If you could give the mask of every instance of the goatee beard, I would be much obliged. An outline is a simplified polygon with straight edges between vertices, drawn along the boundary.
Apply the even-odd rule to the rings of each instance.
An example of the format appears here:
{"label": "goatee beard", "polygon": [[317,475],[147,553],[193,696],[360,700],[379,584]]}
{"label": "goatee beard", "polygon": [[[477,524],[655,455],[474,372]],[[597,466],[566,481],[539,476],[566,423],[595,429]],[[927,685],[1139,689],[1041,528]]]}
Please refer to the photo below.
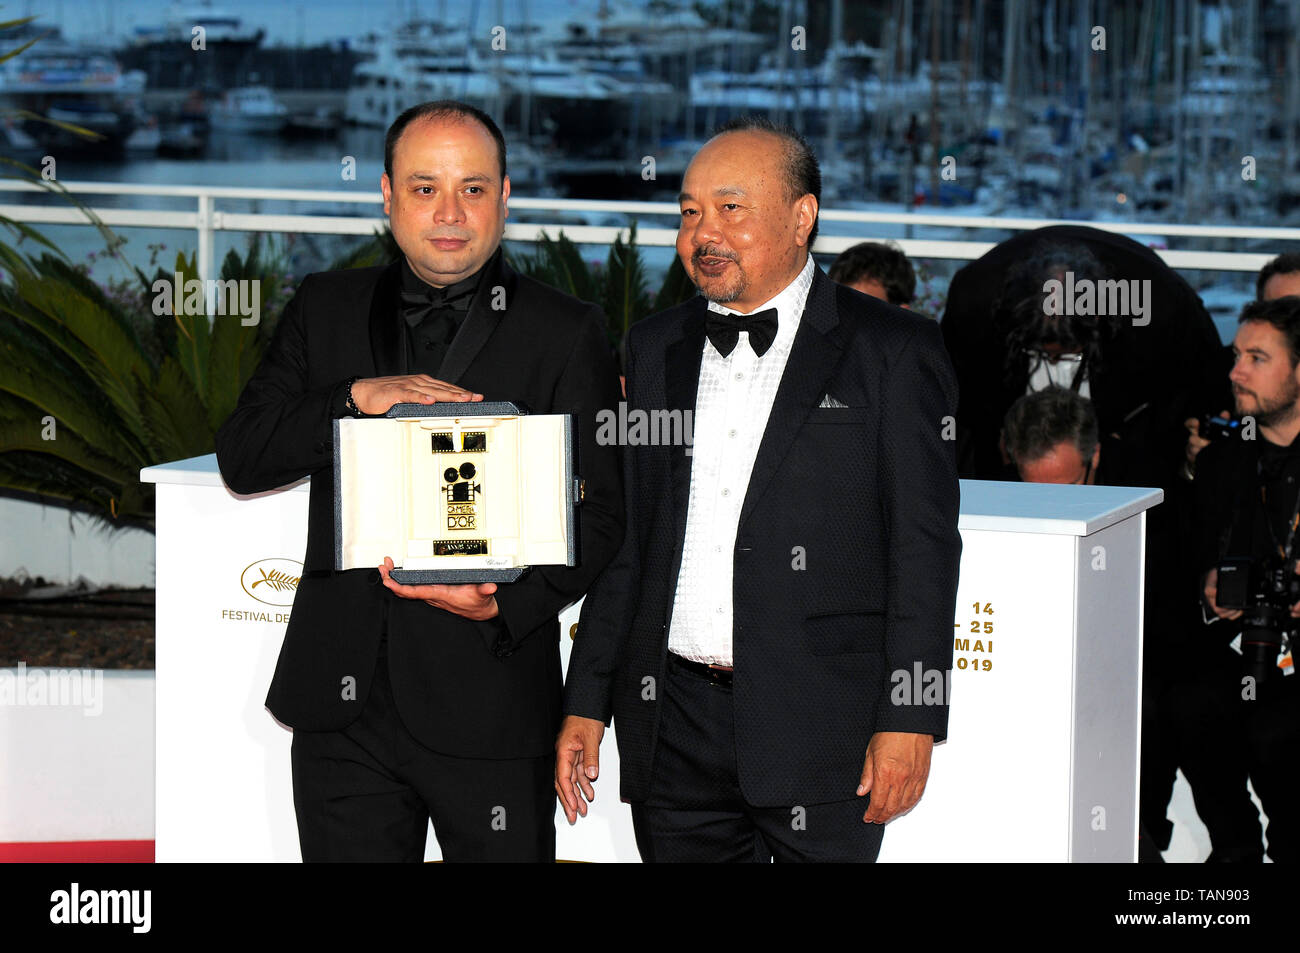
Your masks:
{"label": "goatee beard", "polygon": [[1274,401],[1267,401],[1255,394],[1257,409],[1253,415],[1258,426],[1276,427],[1292,423],[1300,411],[1296,404],[1300,397],[1300,385],[1292,379],[1283,395]]}

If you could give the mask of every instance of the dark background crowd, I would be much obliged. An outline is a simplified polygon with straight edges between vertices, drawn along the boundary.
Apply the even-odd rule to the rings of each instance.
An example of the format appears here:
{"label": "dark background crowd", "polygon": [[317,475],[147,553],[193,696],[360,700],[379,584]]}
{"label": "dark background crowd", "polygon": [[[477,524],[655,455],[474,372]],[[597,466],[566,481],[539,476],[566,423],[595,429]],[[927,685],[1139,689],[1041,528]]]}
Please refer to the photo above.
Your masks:
{"label": "dark background crowd", "polygon": [[[1210,862],[1259,862],[1265,855],[1264,831],[1247,786],[1248,778],[1267,815],[1267,856],[1276,862],[1296,857],[1297,837],[1291,809],[1298,793],[1294,754],[1300,735],[1300,693],[1290,654],[1290,637],[1300,609],[1293,540],[1300,517],[1300,253],[1280,254],[1259,273],[1255,300],[1243,309],[1233,344],[1225,347],[1197,293],[1150,249],[1124,236],[1084,226],[1052,226],[1018,234],[962,268],[952,279],[940,325],[960,386],[957,432],[960,476],[969,479],[1159,487],[1165,500],[1147,513],[1144,609],[1140,860],[1160,861],[1173,831],[1166,812],[1180,768],[1211,839]],[[834,280],[904,308],[915,300],[915,272],[903,252],[891,244],[863,243],[842,252],[829,273]],[[1134,295],[1096,295],[1093,308],[1061,308],[1052,281],[1068,289],[1123,281]]]}

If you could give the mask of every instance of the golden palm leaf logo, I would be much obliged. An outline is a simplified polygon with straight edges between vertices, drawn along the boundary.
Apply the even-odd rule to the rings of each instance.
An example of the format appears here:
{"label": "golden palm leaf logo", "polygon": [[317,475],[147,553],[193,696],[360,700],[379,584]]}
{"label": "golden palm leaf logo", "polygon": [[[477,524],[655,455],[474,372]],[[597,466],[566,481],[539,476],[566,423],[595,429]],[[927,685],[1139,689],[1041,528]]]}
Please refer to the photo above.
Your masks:
{"label": "golden palm leaf logo", "polygon": [[291,576],[279,570],[273,570],[269,572],[264,568],[260,569],[261,578],[251,583],[250,589],[255,588],[260,585],[265,584],[278,591],[291,590],[296,590],[300,577]]}
{"label": "golden palm leaf logo", "polygon": [[302,564],[295,560],[277,557],[256,560],[241,572],[241,586],[248,595],[259,602],[276,606],[291,606],[301,580]]}

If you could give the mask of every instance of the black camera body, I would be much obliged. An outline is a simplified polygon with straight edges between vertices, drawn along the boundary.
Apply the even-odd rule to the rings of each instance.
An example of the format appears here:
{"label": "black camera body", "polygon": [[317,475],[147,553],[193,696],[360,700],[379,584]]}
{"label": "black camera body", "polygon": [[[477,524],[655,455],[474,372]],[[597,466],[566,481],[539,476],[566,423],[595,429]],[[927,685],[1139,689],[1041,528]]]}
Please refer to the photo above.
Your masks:
{"label": "black camera body", "polygon": [[1199,436],[1210,441],[1233,440],[1240,438],[1242,427],[1242,421],[1234,418],[1228,419],[1211,415],[1204,415],[1200,418],[1199,427]]}
{"label": "black camera body", "polygon": [[1220,608],[1243,610],[1241,637],[1241,648],[1247,671],[1259,685],[1278,673],[1277,660],[1285,645],[1290,643],[1300,622],[1289,614],[1291,606],[1300,601],[1300,576],[1296,575],[1297,558],[1272,555],[1263,559],[1229,558],[1219,562],[1216,602]]}

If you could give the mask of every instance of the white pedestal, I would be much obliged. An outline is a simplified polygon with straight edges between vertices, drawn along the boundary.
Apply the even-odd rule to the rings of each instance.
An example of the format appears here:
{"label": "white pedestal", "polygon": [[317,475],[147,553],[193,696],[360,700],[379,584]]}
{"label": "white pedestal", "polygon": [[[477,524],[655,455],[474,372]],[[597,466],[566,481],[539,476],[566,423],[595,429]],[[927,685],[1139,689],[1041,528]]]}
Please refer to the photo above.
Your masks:
{"label": "white pedestal", "polygon": [[[964,546],[953,637],[960,640],[952,674],[949,740],[935,748],[928,790],[915,810],[887,826],[881,860],[1134,860],[1136,830],[1144,510],[1162,499],[1160,490],[963,481],[961,527]],[[276,569],[297,576],[305,547],[308,483],[243,498],[225,489],[211,455],[144,469],[140,479],[157,483],[156,856],[159,861],[299,860],[289,761],[290,732],[263,705],[292,603],[293,590],[261,581]],[[585,861],[638,860],[628,808],[617,797],[618,760],[612,728],[601,745],[602,775],[589,815],[571,828],[557,809],[557,857]],[[577,605],[563,613],[562,659],[566,669]],[[426,857],[441,857],[431,833]]]}
{"label": "white pedestal", "polygon": [[955,644],[948,740],[935,747],[927,789],[915,810],[887,825],[880,857],[884,861],[1136,861],[1145,511],[1164,497],[1159,489],[962,481],[961,528],[963,546],[954,631]]}

